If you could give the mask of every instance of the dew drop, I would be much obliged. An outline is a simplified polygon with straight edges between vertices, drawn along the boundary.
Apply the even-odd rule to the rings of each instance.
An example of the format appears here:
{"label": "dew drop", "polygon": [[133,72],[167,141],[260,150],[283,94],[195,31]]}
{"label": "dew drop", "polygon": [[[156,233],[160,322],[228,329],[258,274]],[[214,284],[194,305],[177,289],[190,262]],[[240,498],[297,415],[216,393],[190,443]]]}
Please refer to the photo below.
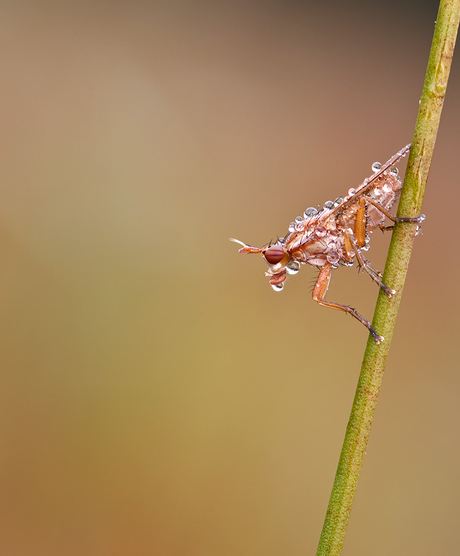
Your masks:
{"label": "dew drop", "polygon": [[372,165],[372,171],[376,172],[381,169],[382,165],[380,162],[374,162]]}
{"label": "dew drop", "polygon": [[271,286],[273,290],[279,292],[277,291],[282,291],[284,287],[284,282],[283,282],[279,284],[271,284]]}
{"label": "dew drop", "polygon": [[289,232],[293,233],[294,231],[295,233],[295,223],[293,222],[291,222],[288,228]]}
{"label": "dew drop", "polygon": [[278,243],[282,244],[283,246],[285,243],[285,239],[286,238],[282,237],[278,239]]}
{"label": "dew drop", "polygon": [[295,219],[295,222],[299,223],[299,222],[303,221],[303,218],[301,216],[297,216]]}
{"label": "dew drop", "polygon": [[343,199],[342,197],[338,197],[334,202],[334,205],[337,206],[341,203],[342,203]]}
{"label": "dew drop", "polygon": [[298,273],[300,269],[300,264],[299,262],[295,260],[292,260],[287,263],[286,268],[287,273],[291,275],[294,275]]}
{"label": "dew drop", "polygon": [[313,207],[310,207],[305,210],[304,215],[307,218],[313,216],[314,216],[318,213],[317,209]]}
{"label": "dew drop", "polygon": [[354,188],[350,188],[348,191],[348,195],[351,196],[355,194],[356,193],[356,189]]}
{"label": "dew drop", "polygon": [[392,169],[391,167],[390,174],[393,176],[398,176],[399,170],[398,172],[398,168],[394,167]]}
{"label": "dew drop", "polygon": [[334,202],[332,201],[326,201],[323,206],[324,209],[330,209],[334,208]]}
{"label": "dew drop", "polygon": [[324,227],[320,226],[318,226],[315,230],[314,234],[315,234],[316,237],[320,238],[324,237],[327,233],[327,231]]}

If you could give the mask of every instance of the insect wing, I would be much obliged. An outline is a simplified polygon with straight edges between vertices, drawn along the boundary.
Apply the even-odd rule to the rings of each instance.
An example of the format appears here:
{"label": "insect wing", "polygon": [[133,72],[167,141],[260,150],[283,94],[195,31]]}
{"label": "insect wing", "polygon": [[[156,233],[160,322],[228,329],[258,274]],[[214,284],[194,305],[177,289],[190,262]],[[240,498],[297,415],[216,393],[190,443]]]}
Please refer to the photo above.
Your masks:
{"label": "insect wing", "polygon": [[372,189],[373,183],[383,174],[396,163],[407,154],[411,146],[411,143],[402,149],[388,160],[381,168],[370,177],[365,180],[355,191],[354,193],[344,198],[343,202],[340,204],[327,215],[328,220],[340,213],[347,208],[355,204],[361,196],[365,194]]}

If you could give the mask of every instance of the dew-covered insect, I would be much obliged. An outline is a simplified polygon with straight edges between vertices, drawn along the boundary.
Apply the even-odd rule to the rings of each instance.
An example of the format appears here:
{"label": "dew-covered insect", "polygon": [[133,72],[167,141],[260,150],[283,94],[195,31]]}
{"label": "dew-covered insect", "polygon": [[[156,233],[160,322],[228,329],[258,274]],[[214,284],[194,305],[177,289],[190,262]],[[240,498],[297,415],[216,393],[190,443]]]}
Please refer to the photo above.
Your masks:
{"label": "dew-covered insect", "polygon": [[384,340],[372,327],[369,321],[359,314],[354,308],[324,300],[330,281],[332,270],[340,265],[353,266],[355,259],[358,265],[367,272],[389,298],[396,293],[382,282],[382,274],[371,266],[363,254],[369,247],[369,232],[378,227],[382,230],[390,229],[394,226],[383,226],[386,217],[394,223],[399,222],[420,224],[424,219],[424,215],[414,218],[398,218],[389,212],[401,190],[402,183],[394,164],[408,153],[411,145],[407,145],[384,164],[374,163],[372,169],[374,173],[355,189],[349,189],[347,196],[325,202],[323,209],[307,208],[303,216],[299,216],[289,226],[289,233],[272,244],[259,248],[247,245],[239,240],[230,239],[243,246],[239,253],[261,253],[268,264],[266,275],[270,278],[269,282],[275,291],[281,291],[284,287],[287,274],[297,274],[301,265],[307,263],[318,268],[320,272],[313,290],[313,299],[321,305],[349,313],[368,329],[377,344]]}

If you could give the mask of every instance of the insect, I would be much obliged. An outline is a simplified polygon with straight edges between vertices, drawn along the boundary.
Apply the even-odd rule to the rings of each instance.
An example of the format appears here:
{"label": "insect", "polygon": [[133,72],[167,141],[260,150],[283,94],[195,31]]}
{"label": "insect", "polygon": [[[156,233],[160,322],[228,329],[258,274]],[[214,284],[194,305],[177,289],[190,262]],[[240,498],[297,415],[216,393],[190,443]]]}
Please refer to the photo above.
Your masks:
{"label": "insect", "polygon": [[394,165],[409,152],[410,144],[399,151],[384,164],[374,163],[372,169],[374,173],[355,189],[349,189],[347,196],[338,198],[334,201],[327,201],[321,211],[311,207],[306,209],[303,216],[299,216],[289,226],[289,234],[261,248],[251,246],[233,238],[230,240],[242,245],[239,253],[261,253],[268,264],[268,270],[266,274],[273,289],[280,292],[283,288],[288,274],[296,274],[302,264],[308,263],[320,270],[312,295],[313,299],[321,305],[348,313],[364,325],[369,331],[377,344],[384,340],[372,327],[369,321],[352,307],[324,300],[329,286],[332,270],[342,265],[353,266],[355,260],[369,275],[389,297],[397,293],[382,282],[382,273],[372,267],[363,254],[369,247],[369,232],[378,227],[383,231],[394,227],[384,225],[385,217],[394,222],[415,223],[420,224],[425,218],[424,214],[414,218],[398,218],[389,212],[402,188],[402,182]]}

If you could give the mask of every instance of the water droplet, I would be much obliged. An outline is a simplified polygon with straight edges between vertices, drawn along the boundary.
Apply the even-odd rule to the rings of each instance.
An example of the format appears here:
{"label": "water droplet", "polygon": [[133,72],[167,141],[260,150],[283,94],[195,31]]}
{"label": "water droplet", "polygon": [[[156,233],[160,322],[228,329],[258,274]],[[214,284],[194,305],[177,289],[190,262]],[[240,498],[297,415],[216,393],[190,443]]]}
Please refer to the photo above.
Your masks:
{"label": "water droplet", "polygon": [[326,201],[323,206],[324,209],[330,209],[334,208],[334,202],[332,201]]}
{"label": "water droplet", "polygon": [[318,226],[315,230],[314,234],[315,234],[316,237],[320,238],[324,237],[327,233],[327,231],[324,227],[320,226]]}
{"label": "water droplet", "polygon": [[278,239],[278,243],[282,244],[283,246],[285,243],[285,239],[286,238],[282,237]]}
{"label": "water droplet", "polygon": [[294,231],[295,233],[295,223],[293,222],[291,222],[288,228],[289,232],[293,233]]}
{"label": "water droplet", "polygon": [[286,270],[288,274],[294,275],[298,273],[300,269],[300,264],[299,262],[295,260],[292,260],[288,262],[286,266]]}
{"label": "water droplet", "polygon": [[354,188],[350,188],[348,191],[348,195],[351,196],[355,194],[356,193],[356,189]]}
{"label": "water droplet", "polygon": [[318,212],[318,210],[317,209],[313,207],[310,207],[305,210],[304,215],[307,218],[313,216],[315,216]]}
{"label": "water droplet", "polygon": [[304,229],[303,221],[296,223],[295,228],[295,230],[300,232],[301,231]]}
{"label": "water droplet", "polygon": [[284,287],[285,283],[283,282],[279,284],[271,284],[271,286],[273,290],[279,292],[277,291],[282,291]]}
{"label": "water droplet", "polygon": [[373,172],[377,172],[382,166],[383,165],[379,162],[374,162],[372,166],[372,170]]}
{"label": "water droplet", "polygon": [[303,219],[301,216],[297,216],[295,219],[296,222],[298,223],[304,220]]}
{"label": "water droplet", "polygon": [[342,197],[338,197],[334,202],[334,205],[337,206],[341,203],[342,203],[343,199]]}
{"label": "water droplet", "polygon": [[399,170],[398,172],[398,168],[394,167],[392,169],[391,167],[390,174],[393,176],[398,176]]}

